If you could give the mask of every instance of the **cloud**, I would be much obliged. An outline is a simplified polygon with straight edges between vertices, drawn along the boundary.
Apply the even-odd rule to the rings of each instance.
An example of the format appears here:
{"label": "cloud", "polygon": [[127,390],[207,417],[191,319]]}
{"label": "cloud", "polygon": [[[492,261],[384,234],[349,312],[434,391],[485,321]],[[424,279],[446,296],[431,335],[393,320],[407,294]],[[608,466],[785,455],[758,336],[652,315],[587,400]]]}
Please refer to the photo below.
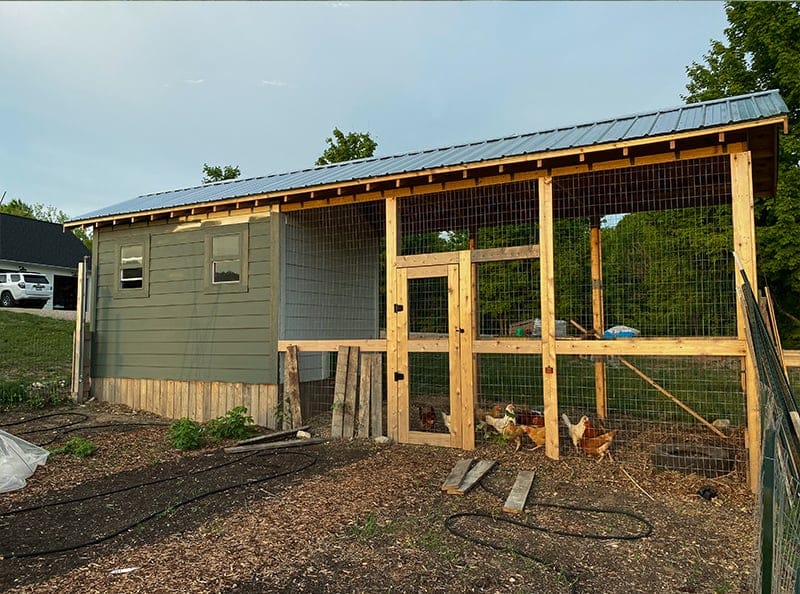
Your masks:
{"label": "cloud", "polygon": [[202,84],[204,81],[204,79],[186,79],[182,82],[184,82],[187,84],[195,85],[196,84]]}
{"label": "cloud", "polygon": [[284,87],[288,86],[288,83],[282,81],[270,80],[262,80],[261,83],[262,85],[278,87]]}

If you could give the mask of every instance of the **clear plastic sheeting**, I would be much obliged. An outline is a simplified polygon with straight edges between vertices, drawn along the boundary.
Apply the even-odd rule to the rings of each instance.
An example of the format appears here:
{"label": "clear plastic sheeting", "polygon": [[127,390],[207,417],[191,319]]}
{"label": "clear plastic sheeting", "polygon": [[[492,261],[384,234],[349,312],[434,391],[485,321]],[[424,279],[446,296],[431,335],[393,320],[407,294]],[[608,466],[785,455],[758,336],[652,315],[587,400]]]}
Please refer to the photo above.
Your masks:
{"label": "clear plastic sheeting", "polygon": [[9,492],[23,488],[26,484],[26,479],[31,476],[39,465],[44,465],[49,454],[48,451],[0,429],[0,493]]}

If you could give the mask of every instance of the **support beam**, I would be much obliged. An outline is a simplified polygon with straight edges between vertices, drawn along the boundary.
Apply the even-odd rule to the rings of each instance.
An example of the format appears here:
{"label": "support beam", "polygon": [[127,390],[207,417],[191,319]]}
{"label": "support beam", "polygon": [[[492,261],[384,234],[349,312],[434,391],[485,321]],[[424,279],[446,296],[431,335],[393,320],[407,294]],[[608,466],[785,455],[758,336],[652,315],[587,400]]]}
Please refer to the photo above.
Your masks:
{"label": "support beam", "polygon": [[545,453],[551,459],[559,459],[557,374],[556,367],[556,327],[554,265],[553,200],[553,177],[540,178],[538,186],[539,204],[540,252],[541,313],[542,327],[542,362],[544,411],[546,436]]}
{"label": "support beam", "polygon": [[[753,186],[752,181],[751,156],[750,152],[732,153],[730,157],[731,171],[733,236],[734,249],[752,285],[754,293],[757,294],[756,246],[755,239]],[[758,384],[755,361],[747,350],[743,359],[744,379],[746,396],[747,430],[746,438],[748,450],[750,487],[754,493],[759,490],[761,451],[761,418],[759,404]],[[739,340],[746,340],[747,324],[745,314],[741,305],[737,299],[737,331]],[[741,279],[736,279],[737,286]]]}
{"label": "support beam", "polygon": [[398,417],[398,397],[397,384],[393,379],[398,366],[397,354],[397,318],[398,314],[394,310],[394,305],[397,301],[397,272],[395,261],[398,254],[398,217],[397,199],[388,197],[385,201],[386,237],[386,301],[387,339],[386,344],[387,354],[386,377],[387,399],[387,436],[391,439],[397,441],[399,436]]}
{"label": "support beam", "polygon": [[[600,216],[593,216],[591,221],[590,236],[591,269],[592,281],[592,296],[593,328],[595,333],[602,336],[604,329],[604,301],[602,267],[602,254]],[[596,410],[599,419],[607,419],[607,400],[606,365],[604,360],[600,359],[594,362],[595,382]]]}

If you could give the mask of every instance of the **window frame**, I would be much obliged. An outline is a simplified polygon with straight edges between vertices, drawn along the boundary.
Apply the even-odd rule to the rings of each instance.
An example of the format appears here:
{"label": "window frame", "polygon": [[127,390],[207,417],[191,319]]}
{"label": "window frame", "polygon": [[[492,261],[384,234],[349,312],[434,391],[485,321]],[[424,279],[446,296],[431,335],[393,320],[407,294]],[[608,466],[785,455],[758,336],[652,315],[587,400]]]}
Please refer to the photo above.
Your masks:
{"label": "window frame", "polygon": [[[140,298],[149,296],[150,248],[150,235],[139,238],[131,238],[130,240],[120,241],[115,247],[115,271],[114,282],[112,290],[113,295],[118,298]],[[142,287],[122,287],[122,274],[123,270],[122,261],[122,251],[124,247],[141,246],[142,250]]]}
{"label": "window frame", "polygon": [[[233,293],[248,292],[249,252],[249,225],[244,224],[217,226],[212,230],[208,230],[205,236],[204,249],[204,292],[210,294]],[[214,259],[213,254],[213,243],[215,238],[225,236],[238,236],[240,269],[240,276],[238,281],[228,281],[214,282],[213,278],[215,265],[218,262],[233,260],[233,258],[227,256]]]}

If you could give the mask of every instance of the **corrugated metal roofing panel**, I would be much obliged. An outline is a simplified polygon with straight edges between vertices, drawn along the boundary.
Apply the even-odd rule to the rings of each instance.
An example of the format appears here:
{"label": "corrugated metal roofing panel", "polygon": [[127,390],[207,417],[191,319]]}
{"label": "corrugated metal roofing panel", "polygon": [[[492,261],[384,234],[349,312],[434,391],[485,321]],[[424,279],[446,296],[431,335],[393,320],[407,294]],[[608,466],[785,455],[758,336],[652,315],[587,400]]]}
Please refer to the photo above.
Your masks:
{"label": "corrugated metal roofing panel", "polygon": [[285,191],[373,178],[495,159],[631,140],[767,118],[788,114],[788,108],[777,91],[771,90],[616,118],[597,122],[465,144],[341,163],[267,176],[221,182],[142,196],[82,215],[72,221],[87,221],[107,217],[217,201],[231,198]]}

